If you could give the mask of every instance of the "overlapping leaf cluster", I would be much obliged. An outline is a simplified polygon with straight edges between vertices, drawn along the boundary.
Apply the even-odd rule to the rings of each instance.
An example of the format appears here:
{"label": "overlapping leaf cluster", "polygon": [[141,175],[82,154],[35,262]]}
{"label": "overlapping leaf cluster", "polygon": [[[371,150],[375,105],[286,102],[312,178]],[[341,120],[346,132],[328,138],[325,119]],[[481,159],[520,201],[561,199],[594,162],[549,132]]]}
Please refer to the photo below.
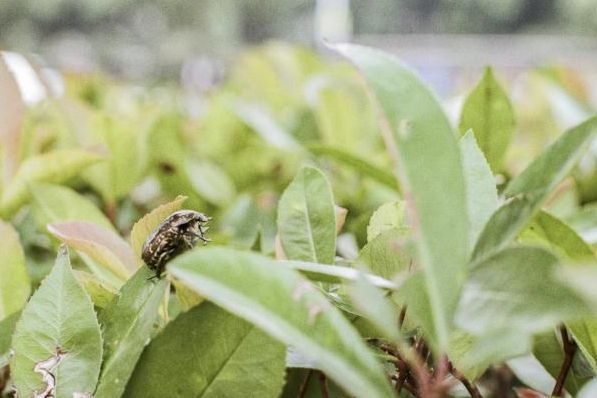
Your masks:
{"label": "overlapping leaf cluster", "polygon": [[[101,79],[66,79],[68,95],[30,109],[27,118],[9,71],[0,63],[0,104],[1,118],[2,180],[0,206],[0,367],[11,366],[6,392],[13,386],[21,396],[167,397],[317,397],[321,390],[331,396],[373,397],[459,395],[452,381],[461,381],[473,397],[480,391],[472,388],[485,372],[490,381],[494,366],[505,364],[535,393],[550,394],[558,380],[569,394],[590,397],[597,369],[597,297],[593,289],[597,274],[593,234],[597,221],[593,205],[581,207],[578,192],[587,201],[591,196],[590,173],[575,166],[592,161],[586,153],[597,132],[597,117],[590,117],[567,129],[522,168],[516,155],[517,123],[509,96],[489,69],[463,103],[457,129],[434,94],[415,74],[391,55],[365,47],[342,45],[334,49],[352,63],[365,82],[363,87],[349,65],[327,65],[306,50],[272,45],[241,55],[229,79],[216,92],[186,99],[184,110],[175,91],[135,91]],[[155,282],[141,260],[142,243],[168,215],[184,206],[214,216],[211,247],[200,247],[171,261],[163,278]],[[572,104],[581,103],[563,85],[544,83]],[[570,344],[578,348],[572,358],[567,350]]]}

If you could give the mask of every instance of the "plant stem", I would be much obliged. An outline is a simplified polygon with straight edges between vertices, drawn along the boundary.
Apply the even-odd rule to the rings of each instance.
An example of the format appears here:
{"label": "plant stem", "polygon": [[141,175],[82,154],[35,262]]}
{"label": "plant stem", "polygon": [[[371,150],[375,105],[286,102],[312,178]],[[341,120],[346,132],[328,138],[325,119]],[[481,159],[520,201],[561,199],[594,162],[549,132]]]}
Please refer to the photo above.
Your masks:
{"label": "plant stem", "polygon": [[395,389],[397,394],[401,394],[400,393],[403,387],[410,372],[409,371],[408,367],[402,360],[398,359],[394,362],[398,370],[399,374],[397,378],[396,379],[396,384]]}
{"label": "plant stem", "polygon": [[322,398],[329,398],[328,388],[327,386],[326,377],[324,373],[320,371],[318,377],[319,382],[321,391],[321,394]]}
{"label": "plant stem", "polygon": [[569,335],[565,326],[561,325],[559,328],[562,340],[564,353],[564,359],[554,387],[553,391],[551,395],[556,396],[563,396],[564,384],[570,369],[574,355],[576,351],[577,346],[573,339],[571,339]]}
{"label": "plant stem", "polygon": [[[413,396],[418,397],[419,397],[416,387],[407,381],[404,381],[403,386],[406,390],[410,392]],[[400,376],[398,376],[392,375],[391,378],[397,382],[399,381]],[[398,390],[397,393],[399,394]]]}
{"label": "plant stem", "polygon": [[309,383],[310,380],[313,373],[313,369],[309,369],[302,383],[301,384],[299,391],[297,395],[297,398],[303,398],[307,390]]}
{"label": "plant stem", "polygon": [[399,330],[401,330],[404,323],[405,318],[406,314],[407,306],[405,305],[403,305],[400,312],[399,317],[398,324]]}
{"label": "plant stem", "polygon": [[470,381],[459,371],[450,364],[449,363],[449,368],[450,372],[456,379],[460,381],[469,393],[472,398],[484,398],[480,392],[475,384]]}

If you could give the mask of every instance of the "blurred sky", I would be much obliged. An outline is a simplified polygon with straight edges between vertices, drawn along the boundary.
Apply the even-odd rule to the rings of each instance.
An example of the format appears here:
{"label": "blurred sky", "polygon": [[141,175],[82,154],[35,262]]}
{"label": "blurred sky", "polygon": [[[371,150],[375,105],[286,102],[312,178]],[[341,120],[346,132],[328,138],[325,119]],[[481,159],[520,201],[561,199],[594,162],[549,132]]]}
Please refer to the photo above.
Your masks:
{"label": "blurred sky", "polygon": [[[597,30],[597,1],[590,0],[293,0],[45,0],[0,0],[0,49],[40,54],[49,64],[65,70],[90,71],[98,68],[130,78],[177,77],[186,62],[203,62],[207,59],[228,62],[241,46],[277,39],[301,43],[318,47],[318,38],[325,37],[331,40],[363,40],[373,45],[377,43],[386,47],[400,45],[400,39],[393,39],[396,34],[436,34],[447,35],[522,34],[543,37],[573,36],[577,38],[573,45],[592,49],[591,43]],[[535,47],[538,42],[521,42],[523,56],[525,46]],[[411,39],[418,47],[422,47],[416,39]],[[483,50],[486,45],[476,43]]]}

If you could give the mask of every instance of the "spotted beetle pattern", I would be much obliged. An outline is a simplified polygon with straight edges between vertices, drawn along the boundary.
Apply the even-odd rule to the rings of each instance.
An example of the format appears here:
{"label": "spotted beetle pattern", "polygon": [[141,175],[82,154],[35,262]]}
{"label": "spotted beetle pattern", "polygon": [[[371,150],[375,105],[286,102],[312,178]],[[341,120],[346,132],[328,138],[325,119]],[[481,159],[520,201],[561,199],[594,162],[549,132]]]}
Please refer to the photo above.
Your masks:
{"label": "spotted beetle pattern", "polygon": [[142,258],[148,268],[155,272],[154,278],[160,278],[166,263],[173,258],[185,251],[193,248],[199,239],[205,243],[211,242],[205,236],[208,227],[203,226],[212,219],[201,213],[190,210],[181,210],[172,214],[161,223],[149,236],[145,242],[142,249]]}

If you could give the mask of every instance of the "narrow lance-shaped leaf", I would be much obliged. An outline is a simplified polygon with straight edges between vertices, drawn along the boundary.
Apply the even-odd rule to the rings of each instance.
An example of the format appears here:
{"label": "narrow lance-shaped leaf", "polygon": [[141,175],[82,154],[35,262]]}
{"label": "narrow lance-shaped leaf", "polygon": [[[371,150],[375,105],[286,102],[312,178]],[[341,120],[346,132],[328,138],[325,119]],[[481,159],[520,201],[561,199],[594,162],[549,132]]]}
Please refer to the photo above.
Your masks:
{"label": "narrow lance-shaped leaf", "polygon": [[519,234],[530,220],[537,212],[547,197],[572,170],[597,132],[597,117],[593,117],[569,130],[535,159],[523,172],[509,183],[503,194],[511,200],[498,209],[489,220],[482,232],[475,246],[473,258],[479,260],[504,247]]}
{"label": "narrow lance-shaped leaf", "polygon": [[252,253],[220,248],[207,248],[185,254],[174,259],[169,266],[170,273],[218,305],[261,328],[279,340],[310,356],[319,368],[325,371],[326,375],[341,385],[352,395],[361,397],[392,397],[393,393],[380,365],[347,320],[342,315],[313,285],[294,271],[280,266],[277,262]]}
{"label": "narrow lance-shaped leaf", "polygon": [[278,210],[278,228],[283,249],[289,259],[328,264],[332,264],[335,255],[336,239],[336,225],[333,198],[329,184],[325,177],[319,170],[309,167],[302,168],[293,181],[285,190],[280,200]]}
{"label": "narrow lance-shaped leaf", "polygon": [[395,176],[365,159],[345,150],[336,147],[317,144],[308,144],[307,149],[315,155],[330,158],[344,165],[351,167],[357,172],[374,180],[384,185],[397,191],[399,191],[399,187]]}
{"label": "narrow lance-shaped leaf", "polygon": [[0,201],[0,214],[5,218],[12,216],[28,199],[28,193],[27,184],[39,182],[58,183],[65,181],[75,176],[83,169],[101,160],[103,158],[94,152],[75,149],[62,149],[39,155],[28,159],[23,162],[18,169],[15,175],[2,194]]}
{"label": "narrow lance-shaped leaf", "polygon": [[478,144],[494,173],[501,172],[504,155],[510,142],[515,125],[514,114],[511,104],[505,92],[494,77],[491,68],[486,68],[483,77],[467,98],[464,104],[459,127],[463,135],[471,128]]}
{"label": "narrow lance-shaped leaf", "polygon": [[472,250],[476,241],[484,226],[498,206],[498,197],[494,179],[489,166],[475,140],[475,136],[469,131],[460,139],[459,146],[462,158],[466,190],[466,201],[469,219],[469,248]]}
{"label": "narrow lance-shaped leaf", "polygon": [[274,340],[256,327],[209,302],[206,302],[182,314],[167,325],[160,335],[156,337],[144,351],[127,387],[124,396],[132,398],[160,398],[169,396],[206,398],[235,397],[252,396],[262,398],[278,398],[284,383],[286,346]]}
{"label": "narrow lance-shaped leaf", "polygon": [[20,243],[18,234],[10,224],[0,221],[0,320],[24,307],[31,292],[29,276],[27,272],[24,253]]}
{"label": "narrow lance-shaped leaf", "polygon": [[408,204],[410,224],[417,242],[421,261],[425,274],[425,284],[432,314],[434,331],[439,341],[440,348],[445,349],[448,343],[452,319],[466,274],[468,235],[467,211],[465,205],[465,187],[459,150],[454,133],[440,105],[430,90],[419,80],[417,76],[393,56],[374,49],[353,45],[339,45],[334,48],[354,63],[365,79],[372,99],[380,113],[385,143],[395,162],[401,186]]}
{"label": "narrow lance-shaped leaf", "polygon": [[149,337],[154,323],[157,317],[161,300],[168,285],[168,280],[164,278],[156,282],[149,280],[154,274],[146,267],[141,267],[134,276],[129,279],[110,303],[101,313],[100,318],[104,339],[104,358],[95,398],[116,398],[122,396],[128,380]]}
{"label": "narrow lance-shaped leaf", "polygon": [[66,247],[62,246],[53,269],[24,309],[13,334],[11,346],[14,353],[10,360],[11,376],[18,392],[19,396],[28,397],[45,392],[44,396],[54,396],[58,398],[72,398],[75,393],[91,395],[98,379],[102,355],[102,346],[100,330],[91,301],[73,275]]}

